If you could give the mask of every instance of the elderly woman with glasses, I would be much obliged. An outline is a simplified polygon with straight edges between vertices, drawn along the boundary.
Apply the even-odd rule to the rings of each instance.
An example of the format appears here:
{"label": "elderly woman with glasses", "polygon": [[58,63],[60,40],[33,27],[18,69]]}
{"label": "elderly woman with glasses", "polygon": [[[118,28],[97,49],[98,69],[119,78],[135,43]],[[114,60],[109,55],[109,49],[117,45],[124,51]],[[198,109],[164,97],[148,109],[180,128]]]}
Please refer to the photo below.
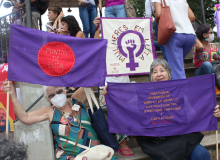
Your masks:
{"label": "elderly woman with glasses", "polygon": [[[185,159],[190,160],[210,160],[210,157],[208,152],[204,146],[200,145],[200,142],[204,136],[199,132],[195,133],[193,133],[182,135],[173,136],[167,137],[157,137],[137,136],[136,138],[139,145],[146,154],[147,154],[155,160],[166,160],[170,159],[175,160]],[[167,61],[163,59],[157,59],[151,64],[150,71],[150,78],[152,82],[171,80],[172,74],[171,69]],[[219,106],[217,105],[214,110],[213,115],[216,117],[220,117]],[[103,94],[107,94],[107,87],[103,90]],[[173,132],[171,131],[166,131],[169,132]]]}
{"label": "elderly woman with glasses", "polygon": [[[183,159],[192,160],[196,159],[201,160],[210,160],[210,157],[208,152],[205,147],[199,144],[203,137],[204,136],[200,133],[191,133],[189,134],[166,137],[148,137],[144,136],[136,137],[137,139],[138,144],[139,144],[143,151],[155,160],[162,159],[171,159],[176,160]],[[166,60],[162,59],[157,59],[151,64],[150,71],[150,78],[152,82],[171,80],[172,74],[171,69],[168,64]],[[217,107],[216,105],[216,111],[214,112],[215,116],[219,115],[218,105]],[[155,150],[161,151],[157,153],[153,152],[152,153],[152,148],[155,152]]]}
{"label": "elderly woman with glasses", "polygon": [[72,96],[72,98],[68,99],[66,97],[66,91],[64,87],[47,86],[43,86],[42,89],[45,97],[53,106],[48,106],[32,112],[28,113],[27,114],[19,102],[16,96],[14,87],[12,83],[8,86],[8,81],[6,80],[3,84],[3,89],[5,93],[9,92],[10,97],[13,104],[14,111],[16,115],[21,122],[25,124],[33,124],[45,120],[49,119],[51,124],[51,128],[54,135],[54,139],[56,143],[55,146],[56,149],[55,154],[56,159],[65,160],[65,159],[72,160],[80,153],[85,149],[80,148],[79,145],[83,145],[90,148],[100,144],[96,133],[92,127],[90,122],[90,118],[87,113],[86,108],[83,103],[77,100],[86,101],[85,93],[83,88],[79,88]]}

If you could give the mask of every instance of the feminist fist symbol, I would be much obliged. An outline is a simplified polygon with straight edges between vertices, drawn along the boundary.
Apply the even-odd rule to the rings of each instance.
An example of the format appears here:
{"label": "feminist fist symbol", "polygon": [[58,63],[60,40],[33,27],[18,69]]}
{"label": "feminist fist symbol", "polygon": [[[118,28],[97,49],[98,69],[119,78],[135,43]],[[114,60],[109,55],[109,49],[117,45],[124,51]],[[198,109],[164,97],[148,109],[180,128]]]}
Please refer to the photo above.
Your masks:
{"label": "feminist fist symbol", "polygon": [[[129,40],[125,42],[127,46],[128,45],[131,44],[131,46],[128,46],[126,47],[129,53],[129,63],[126,63],[126,67],[129,68],[130,68],[131,71],[135,71],[135,68],[140,66],[139,65],[138,63],[135,63],[134,58],[134,51],[136,48],[135,40]],[[131,47],[132,46],[134,47]]]}
{"label": "feminist fist symbol", "polygon": [[139,67],[139,63],[135,63],[135,62],[134,58],[140,56],[142,53],[144,49],[145,43],[145,41],[143,35],[139,32],[131,30],[128,30],[124,32],[119,36],[117,43],[118,48],[120,52],[123,56],[127,58],[128,56],[124,51],[123,48],[122,43],[122,39],[125,35],[130,34],[134,34],[138,36],[140,40],[141,44],[140,43],[140,48],[135,55],[134,50],[136,49],[137,45],[136,45],[134,40],[130,39],[125,42],[127,46],[126,49],[127,49],[129,53],[129,63],[126,63],[126,68],[130,68],[130,71],[135,71],[136,69],[134,68]]}

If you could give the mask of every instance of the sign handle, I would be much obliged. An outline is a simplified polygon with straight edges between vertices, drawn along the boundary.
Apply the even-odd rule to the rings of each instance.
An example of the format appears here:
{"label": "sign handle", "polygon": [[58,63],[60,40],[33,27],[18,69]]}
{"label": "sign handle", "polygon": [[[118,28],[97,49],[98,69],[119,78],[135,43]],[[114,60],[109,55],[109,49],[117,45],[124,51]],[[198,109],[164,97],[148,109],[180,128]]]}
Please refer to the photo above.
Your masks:
{"label": "sign handle", "polygon": [[216,159],[219,160],[218,151],[218,130],[216,130],[216,157],[217,155]]}
{"label": "sign handle", "polygon": [[[9,125],[8,120],[9,122],[9,91],[7,91],[7,102],[6,115],[6,137],[8,137],[8,130],[9,126],[7,125]],[[8,87],[10,85],[10,81],[8,81]]]}

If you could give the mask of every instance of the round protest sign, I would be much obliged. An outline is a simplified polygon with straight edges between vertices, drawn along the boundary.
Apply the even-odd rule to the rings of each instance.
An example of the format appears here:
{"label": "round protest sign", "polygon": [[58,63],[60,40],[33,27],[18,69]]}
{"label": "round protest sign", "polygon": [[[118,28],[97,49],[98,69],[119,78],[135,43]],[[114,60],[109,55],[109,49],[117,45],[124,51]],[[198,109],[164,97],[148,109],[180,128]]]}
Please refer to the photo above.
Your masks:
{"label": "round protest sign", "polygon": [[74,66],[75,62],[75,56],[73,50],[66,44],[62,42],[50,42],[41,47],[41,48],[38,53],[38,63],[43,72],[50,76],[62,76],[70,72]]}

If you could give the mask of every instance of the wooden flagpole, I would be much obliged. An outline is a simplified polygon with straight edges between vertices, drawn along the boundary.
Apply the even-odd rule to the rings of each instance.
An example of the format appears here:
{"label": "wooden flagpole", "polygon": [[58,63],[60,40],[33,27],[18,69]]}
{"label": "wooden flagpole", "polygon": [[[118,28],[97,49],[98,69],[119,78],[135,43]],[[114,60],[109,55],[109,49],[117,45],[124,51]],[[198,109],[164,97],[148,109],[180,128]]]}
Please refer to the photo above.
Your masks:
{"label": "wooden flagpole", "polygon": [[[8,128],[9,122],[8,124],[9,120],[9,91],[7,91],[7,102],[6,115],[6,137],[8,137],[8,130],[9,126]],[[10,81],[8,81],[8,87],[10,85]]]}
{"label": "wooden flagpole", "polygon": [[216,159],[219,160],[218,151],[218,130],[216,130],[216,157],[217,155]]}

